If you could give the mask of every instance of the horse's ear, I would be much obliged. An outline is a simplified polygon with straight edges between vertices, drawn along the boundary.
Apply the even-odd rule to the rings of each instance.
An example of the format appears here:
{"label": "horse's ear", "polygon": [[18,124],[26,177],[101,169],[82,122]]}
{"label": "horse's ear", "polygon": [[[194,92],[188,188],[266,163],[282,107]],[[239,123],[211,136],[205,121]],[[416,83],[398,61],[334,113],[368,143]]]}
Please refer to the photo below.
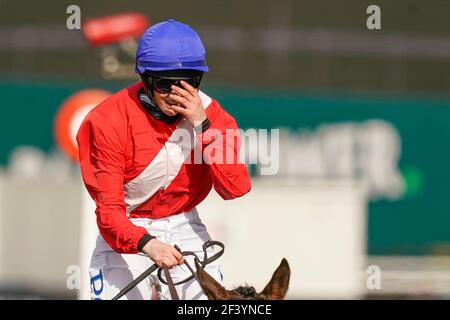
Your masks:
{"label": "horse's ear", "polygon": [[211,276],[207,272],[202,269],[197,260],[195,260],[195,264],[197,269],[197,275],[200,285],[205,293],[209,300],[226,300],[228,296],[226,289]]}
{"label": "horse's ear", "polygon": [[287,260],[283,258],[280,264],[273,274],[271,279],[264,289],[261,293],[271,300],[280,300],[284,299],[288,289],[290,277],[290,268]]}

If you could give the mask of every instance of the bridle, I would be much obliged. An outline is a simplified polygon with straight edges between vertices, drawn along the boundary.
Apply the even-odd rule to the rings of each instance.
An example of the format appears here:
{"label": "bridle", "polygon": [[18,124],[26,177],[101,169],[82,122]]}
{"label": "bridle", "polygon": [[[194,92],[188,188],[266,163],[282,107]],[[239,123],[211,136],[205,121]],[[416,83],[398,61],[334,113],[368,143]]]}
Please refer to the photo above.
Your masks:
{"label": "bridle", "polygon": [[[156,270],[158,269],[157,275],[160,282],[168,286],[172,300],[180,300],[175,287],[177,285],[185,283],[195,278],[200,284],[197,274],[187,261],[185,258],[184,263],[191,273],[190,276],[178,282],[174,283],[172,278],[170,275],[168,267],[163,263],[161,268],[155,263],[119,292],[112,300],[117,300],[126,294]],[[181,251],[178,246],[174,246],[184,257],[189,256],[193,256],[195,261],[197,261],[202,271],[209,264],[216,260],[223,255],[225,248],[223,242],[208,240],[202,245],[203,255],[203,260],[200,260],[194,252],[190,251]],[[207,254],[207,249],[216,245],[220,247],[219,251],[210,257]],[[166,279],[165,280],[162,276],[163,271]]]}

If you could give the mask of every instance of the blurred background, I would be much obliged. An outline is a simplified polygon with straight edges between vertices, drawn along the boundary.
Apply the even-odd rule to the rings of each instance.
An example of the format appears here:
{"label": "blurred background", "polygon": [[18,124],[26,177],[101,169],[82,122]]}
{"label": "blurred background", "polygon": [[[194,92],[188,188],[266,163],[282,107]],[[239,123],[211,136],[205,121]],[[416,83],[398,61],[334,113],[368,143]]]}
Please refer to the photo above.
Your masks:
{"label": "blurred background", "polygon": [[[75,132],[80,119],[69,121],[62,108],[72,109],[68,99],[83,90],[94,89],[115,92],[137,81],[133,71],[133,40],[126,37],[95,43],[84,28],[91,19],[129,12],[142,14],[150,25],[171,18],[188,24],[198,31],[205,44],[210,71],[204,78],[201,89],[219,101],[243,129],[278,129],[279,150],[270,158],[278,163],[276,173],[262,175],[263,160],[258,153],[248,166],[253,178],[253,189],[247,197],[230,202],[221,201],[213,191],[199,210],[213,237],[228,246],[222,262],[227,287],[248,282],[261,290],[282,258],[287,257],[293,272],[288,299],[319,298],[369,299],[384,298],[429,298],[446,299],[450,297],[450,147],[447,140],[450,136],[450,3],[444,0],[346,1],[238,0],[130,1],[22,1],[0,0],[0,101],[3,118],[0,131],[0,298],[63,299],[86,298],[85,289],[77,287],[77,266],[83,266],[92,244],[94,210],[85,195],[78,167],[67,154],[71,152],[70,134]],[[366,25],[368,5],[377,4],[381,10],[381,30],[369,30]],[[81,16],[81,29],[68,30],[67,20],[74,11],[66,12],[69,5],[78,5]]]}

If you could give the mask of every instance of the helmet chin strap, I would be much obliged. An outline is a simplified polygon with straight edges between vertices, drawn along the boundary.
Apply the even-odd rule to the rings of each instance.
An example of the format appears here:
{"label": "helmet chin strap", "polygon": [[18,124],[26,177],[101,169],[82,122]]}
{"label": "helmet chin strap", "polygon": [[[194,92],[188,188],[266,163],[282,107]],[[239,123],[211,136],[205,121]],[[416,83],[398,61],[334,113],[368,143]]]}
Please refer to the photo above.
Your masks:
{"label": "helmet chin strap", "polygon": [[168,124],[173,124],[179,119],[181,115],[179,114],[173,116],[169,116],[162,112],[160,108],[159,108],[154,100],[153,95],[153,88],[145,88],[145,84],[143,89],[142,87],[138,92],[138,96],[140,101],[148,113],[157,120],[162,121]]}

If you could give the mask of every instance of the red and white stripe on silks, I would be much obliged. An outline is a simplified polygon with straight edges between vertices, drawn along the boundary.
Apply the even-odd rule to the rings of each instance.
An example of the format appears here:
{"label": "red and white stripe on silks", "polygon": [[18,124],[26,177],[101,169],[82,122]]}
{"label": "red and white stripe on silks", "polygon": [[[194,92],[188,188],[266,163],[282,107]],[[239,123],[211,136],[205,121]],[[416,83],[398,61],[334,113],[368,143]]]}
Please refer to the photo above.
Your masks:
{"label": "red and white stripe on silks", "polygon": [[[155,157],[143,171],[136,177],[124,185],[126,210],[127,215],[135,209],[144,203],[154,195],[159,189],[165,189],[170,185],[177,175],[185,161],[197,143],[197,140],[192,126],[187,119],[183,119]],[[211,104],[212,99],[200,90],[199,96],[205,109]],[[189,139],[187,139],[186,133],[189,133]],[[181,135],[184,138],[180,139]]]}

